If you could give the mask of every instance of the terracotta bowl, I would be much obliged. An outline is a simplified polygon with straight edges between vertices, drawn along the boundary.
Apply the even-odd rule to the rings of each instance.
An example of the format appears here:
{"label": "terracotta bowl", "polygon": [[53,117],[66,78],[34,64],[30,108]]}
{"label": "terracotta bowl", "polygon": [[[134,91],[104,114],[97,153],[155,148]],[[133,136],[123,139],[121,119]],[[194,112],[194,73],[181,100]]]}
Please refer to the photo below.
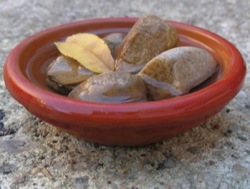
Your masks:
{"label": "terracotta bowl", "polygon": [[246,67],[243,59],[240,53],[231,43],[219,36],[206,30],[189,25],[172,21],[166,21],[177,29],[182,45],[197,46],[208,50],[216,59],[220,65],[220,69],[219,73],[197,89],[188,94],[183,96],[159,101],[134,103],[114,104],[94,103],[76,100],[56,93],[46,86],[45,81],[46,69],[51,61],[59,54],[54,44],[55,41],[59,41],[70,35],[81,32],[88,32],[97,34],[101,36],[114,32],[128,32],[138,18],[107,18],[105,19],[93,19],[70,23],[47,29],[32,36],[24,40],[12,50],[6,60],[4,68],[4,78],[7,88],[12,96],[19,102],[29,111],[40,119],[87,141],[108,145],[123,146],[134,146],[145,145],[163,140],[167,138],[183,132],[193,127],[211,117],[217,113],[238,93],[242,86],[246,71]]}

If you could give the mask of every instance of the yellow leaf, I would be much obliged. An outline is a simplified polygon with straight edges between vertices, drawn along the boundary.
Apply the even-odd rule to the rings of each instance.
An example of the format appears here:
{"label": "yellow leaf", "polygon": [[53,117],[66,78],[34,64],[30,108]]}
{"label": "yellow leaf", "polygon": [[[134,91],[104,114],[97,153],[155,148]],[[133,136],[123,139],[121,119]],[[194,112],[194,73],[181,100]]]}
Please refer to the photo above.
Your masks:
{"label": "yellow leaf", "polygon": [[79,62],[80,64],[84,66],[88,69],[92,71],[97,73],[108,72],[110,71],[97,56],[95,56],[92,52],[87,49],[82,48],[82,47],[75,43],[57,42],[55,44],[60,52],[64,55],[72,58]]}
{"label": "yellow leaf", "polygon": [[63,55],[68,56],[76,60],[82,65],[94,72],[100,73],[110,71],[114,71],[114,60],[109,49],[104,40],[100,38],[96,35],[87,33],[79,33],[81,34],[76,34],[68,37],[65,42],[55,43],[58,49]]}

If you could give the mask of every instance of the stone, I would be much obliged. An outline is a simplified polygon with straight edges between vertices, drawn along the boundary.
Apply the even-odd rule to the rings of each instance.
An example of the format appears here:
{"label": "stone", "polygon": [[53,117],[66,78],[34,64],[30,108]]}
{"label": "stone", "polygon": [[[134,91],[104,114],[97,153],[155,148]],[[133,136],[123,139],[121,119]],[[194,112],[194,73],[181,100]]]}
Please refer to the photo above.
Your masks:
{"label": "stone", "polygon": [[118,71],[135,73],[140,71],[145,65],[149,61],[156,56],[162,52],[166,50],[174,47],[178,44],[179,40],[177,35],[176,30],[159,17],[153,16],[146,16],[140,18],[131,29],[118,49],[117,53],[116,70]]}
{"label": "stone", "polygon": [[200,84],[210,77],[217,69],[217,64],[211,54],[204,50],[196,47],[177,47],[164,52],[157,56],[147,63],[145,67],[138,73],[144,81],[148,90],[148,94],[150,99],[154,100],[158,100],[186,94],[193,88]]}
{"label": "stone", "polygon": [[128,73],[111,72],[109,73],[104,73],[97,75],[93,76],[86,81],[82,83],[72,90],[69,95],[71,97],[87,101],[96,102],[106,102],[112,103],[131,102],[146,101],[146,89],[144,84],[142,80],[139,76]]}
{"label": "stone", "polygon": [[117,49],[124,39],[126,35],[127,34],[121,33],[112,33],[110,34],[105,36],[103,39],[105,41],[109,48],[114,59],[116,58],[116,51]]}
{"label": "stone", "polygon": [[49,86],[56,91],[62,94],[67,94],[77,85],[86,80],[94,74],[93,72],[80,65],[78,62],[70,58],[61,55],[57,57],[54,61],[52,61],[47,70],[47,76],[46,81],[48,86]]}

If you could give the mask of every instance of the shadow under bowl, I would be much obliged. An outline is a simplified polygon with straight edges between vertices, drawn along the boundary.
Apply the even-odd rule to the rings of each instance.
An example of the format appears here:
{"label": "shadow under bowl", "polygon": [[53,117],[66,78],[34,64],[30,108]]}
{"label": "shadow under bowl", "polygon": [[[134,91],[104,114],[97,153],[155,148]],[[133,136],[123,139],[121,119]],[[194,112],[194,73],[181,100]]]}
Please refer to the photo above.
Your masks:
{"label": "shadow under bowl", "polygon": [[81,101],[57,94],[50,89],[46,84],[45,80],[46,76],[46,70],[51,61],[56,58],[59,54],[53,42],[62,40],[73,34],[83,32],[93,33],[102,36],[115,32],[122,32],[127,33],[138,18],[104,18],[102,19],[93,19],[75,22],[62,25],[47,29],[31,36],[24,40],[12,50],[6,60],[4,68],[4,80],[11,95],[29,111],[40,119],[57,127],[69,133],[91,142],[108,145],[121,146],[139,146],[154,143],[183,132],[193,127],[211,117],[220,111],[240,90],[244,81],[246,70],[246,66],[240,53],[230,42],[215,34],[201,28],[173,21],[166,21],[171,25],[176,28],[182,45],[196,46],[205,49],[211,53],[219,63],[220,70],[218,74],[205,84],[194,91],[186,95],[169,99],[151,102],[145,102],[117,104],[95,103]]}

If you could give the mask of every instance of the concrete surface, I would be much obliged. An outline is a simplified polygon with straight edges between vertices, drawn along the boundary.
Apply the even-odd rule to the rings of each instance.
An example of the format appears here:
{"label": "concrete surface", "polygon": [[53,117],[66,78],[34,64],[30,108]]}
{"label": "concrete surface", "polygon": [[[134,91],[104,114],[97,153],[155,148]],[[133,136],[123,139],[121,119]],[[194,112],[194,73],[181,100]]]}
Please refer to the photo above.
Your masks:
{"label": "concrete surface", "polygon": [[3,62],[8,53],[16,44],[29,35],[48,27],[72,21],[93,17],[128,16],[138,16],[150,14],[155,14],[161,17],[188,23],[208,29],[224,37],[236,45],[244,56],[246,63],[250,64],[250,0],[203,0],[199,1],[189,0],[180,1],[162,0],[155,1],[151,0],[121,1],[112,0],[104,1],[98,0],[84,1],[78,0],[74,1],[64,0],[0,0],[0,93],[1,97],[0,104],[0,189],[30,188],[74,188],[78,189],[87,188],[121,188],[125,189],[148,188],[159,189],[163,188],[204,189],[229,189],[233,188],[244,189],[250,188],[250,78],[248,73],[244,88],[220,113],[213,118],[185,133],[160,143],[142,148],[120,148],[100,146],[87,143],[60,131],[36,118],[29,113],[10,96],[6,89],[2,78]]}

